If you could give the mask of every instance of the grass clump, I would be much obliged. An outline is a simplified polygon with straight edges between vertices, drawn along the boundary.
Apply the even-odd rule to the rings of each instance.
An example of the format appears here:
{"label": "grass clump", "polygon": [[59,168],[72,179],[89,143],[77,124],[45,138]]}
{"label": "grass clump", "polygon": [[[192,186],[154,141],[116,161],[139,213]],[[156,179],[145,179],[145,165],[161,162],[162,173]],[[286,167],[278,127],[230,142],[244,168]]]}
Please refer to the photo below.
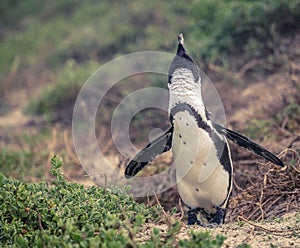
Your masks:
{"label": "grass clump", "polygon": [[236,247],[239,248],[250,248],[252,247],[248,244],[244,243],[241,244]]}
{"label": "grass clump", "polygon": [[282,111],[281,111],[277,114],[276,115],[276,119],[278,123],[281,127],[287,129],[285,130],[291,131],[295,130],[299,124],[300,120],[300,103],[299,99],[292,98],[288,100],[287,104]]}
{"label": "grass clump", "polygon": [[300,21],[300,8],[299,1],[295,0],[291,1],[283,1],[279,0],[271,1],[267,0],[261,1],[238,1],[234,0],[226,1],[220,1],[202,1],[201,5],[196,1],[192,1],[191,7],[192,19],[196,20],[198,28],[191,29],[191,36],[202,39],[197,39],[198,44],[202,44],[202,48],[198,46],[203,56],[207,57],[209,60],[218,61],[230,53],[236,53],[244,52],[246,56],[251,58],[264,56],[268,54],[273,54],[277,52],[278,46],[277,42],[280,35],[286,35],[292,30],[296,28]]}
{"label": "grass clump", "polygon": [[53,114],[61,108],[65,107],[68,103],[74,103],[79,92],[81,88],[84,83],[88,78],[97,68],[98,64],[92,61],[80,67],[74,60],[70,60],[65,64],[64,68],[59,75],[53,75],[52,80],[53,83],[46,87],[39,98],[31,100],[28,104],[25,109],[26,112],[34,114],[42,114],[49,115]]}
{"label": "grass clump", "polygon": [[[24,181],[33,181],[42,180],[44,177],[44,161],[49,157],[48,152],[45,144],[48,140],[48,131],[45,129],[38,134],[31,132],[21,132],[21,133],[14,129],[6,129],[6,133],[2,135],[2,141],[0,144],[0,170],[4,175],[8,176]],[[3,130],[0,128],[1,132]]]}
{"label": "grass clump", "polygon": [[274,129],[278,126],[288,131],[293,132],[293,130],[297,129],[298,125],[300,121],[300,103],[298,99],[294,98],[289,98],[286,103],[286,106],[276,114],[274,120],[268,119],[251,119],[246,126],[245,131],[248,136],[252,139],[256,138],[257,139],[273,139],[276,137]]}
{"label": "grass clump", "polygon": [[209,232],[196,232],[192,231],[191,234],[191,239],[189,240],[183,240],[179,241],[179,247],[194,248],[198,247],[201,248],[207,248],[205,247],[212,248],[217,248],[222,246],[226,238],[224,236],[220,235],[218,235],[214,238],[212,238]]}
{"label": "grass clump", "polygon": [[[14,151],[5,148],[0,151],[0,169],[2,173],[16,177],[22,180],[28,181],[32,180],[33,177],[38,178],[43,178],[43,168],[39,164],[37,160],[33,151],[27,150],[22,151],[18,150]],[[40,159],[45,159],[47,155],[43,154]]]}
{"label": "grass clump", "polygon": [[275,138],[272,136],[274,136],[271,131],[274,127],[276,123],[273,120],[269,119],[252,119],[247,125],[245,131],[246,134],[252,139],[270,139]]}
{"label": "grass clump", "polygon": [[190,231],[188,239],[184,239],[177,241],[173,236],[180,230],[180,226],[179,222],[175,222],[167,231],[166,235],[162,236],[158,228],[153,228],[151,238],[145,243],[140,246],[144,248],[161,247],[169,247],[192,248],[217,248],[222,247],[226,237],[220,235],[216,235],[216,237],[212,237],[209,232],[202,232]]}

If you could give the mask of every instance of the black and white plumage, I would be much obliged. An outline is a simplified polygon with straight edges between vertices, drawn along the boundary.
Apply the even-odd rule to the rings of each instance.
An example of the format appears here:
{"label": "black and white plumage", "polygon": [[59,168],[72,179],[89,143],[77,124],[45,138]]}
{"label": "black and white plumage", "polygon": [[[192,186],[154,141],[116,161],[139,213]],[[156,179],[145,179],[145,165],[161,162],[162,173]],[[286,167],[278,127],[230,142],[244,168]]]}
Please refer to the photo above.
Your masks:
{"label": "black and white plumage", "polygon": [[178,45],[177,52],[170,66],[168,87],[170,92],[169,107],[171,126],[165,133],[149,144],[143,149],[130,161],[125,170],[126,179],[134,176],[158,155],[171,149],[173,153],[176,172],[176,179],[178,191],[181,198],[188,208],[188,224],[194,224],[205,225],[196,217],[199,211],[209,225],[219,225],[223,223],[229,198],[232,190],[232,163],[229,146],[227,140],[228,139],[249,150],[280,166],[284,166],[281,160],[269,151],[252,141],[248,138],[234,131],[228,129],[212,121],[203,102],[201,92],[201,77],[199,68],[194,61],[187,53],[185,49],[182,34],[178,35]]}

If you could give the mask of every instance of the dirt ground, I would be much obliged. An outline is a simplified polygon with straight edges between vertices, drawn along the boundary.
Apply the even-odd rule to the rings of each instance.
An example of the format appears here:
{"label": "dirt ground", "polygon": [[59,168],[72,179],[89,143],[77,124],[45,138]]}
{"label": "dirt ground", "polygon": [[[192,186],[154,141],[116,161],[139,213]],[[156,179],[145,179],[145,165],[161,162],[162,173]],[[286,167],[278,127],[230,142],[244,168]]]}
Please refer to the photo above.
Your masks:
{"label": "dirt ground", "polygon": [[[188,239],[190,231],[210,232],[212,236],[221,235],[226,236],[223,247],[235,247],[247,244],[253,247],[259,247],[263,248],[272,247],[288,248],[293,247],[300,247],[300,212],[296,213],[291,213],[287,214],[281,218],[274,218],[276,219],[260,222],[254,222],[246,221],[242,219],[238,222],[223,225],[214,229],[209,228],[190,226],[183,224],[176,236],[177,240],[184,239]],[[166,233],[168,226],[167,224],[161,224],[159,225],[151,223],[145,225],[144,233],[137,237],[139,241],[147,240],[150,236],[153,228],[159,229],[162,234]]]}

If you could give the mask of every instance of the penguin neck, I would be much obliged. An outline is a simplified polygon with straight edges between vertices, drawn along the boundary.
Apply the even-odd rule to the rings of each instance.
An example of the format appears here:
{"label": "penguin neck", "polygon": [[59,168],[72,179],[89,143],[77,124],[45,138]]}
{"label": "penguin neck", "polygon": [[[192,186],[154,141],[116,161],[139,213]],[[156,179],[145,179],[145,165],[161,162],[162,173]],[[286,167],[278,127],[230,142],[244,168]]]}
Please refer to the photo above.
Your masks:
{"label": "penguin neck", "polygon": [[199,77],[199,81],[195,81],[193,74],[190,70],[183,68],[177,68],[174,72],[168,85],[170,93],[170,97],[169,106],[170,110],[179,104],[183,103],[187,103],[197,111],[204,120],[206,120],[206,116],[204,104],[202,99],[201,90],[201,80]]}

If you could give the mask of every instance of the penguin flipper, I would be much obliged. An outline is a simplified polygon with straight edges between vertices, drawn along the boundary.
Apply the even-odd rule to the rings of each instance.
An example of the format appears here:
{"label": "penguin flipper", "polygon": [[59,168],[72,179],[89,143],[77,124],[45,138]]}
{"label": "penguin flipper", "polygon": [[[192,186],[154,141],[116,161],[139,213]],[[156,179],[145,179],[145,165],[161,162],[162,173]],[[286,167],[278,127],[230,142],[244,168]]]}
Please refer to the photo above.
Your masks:
{"label": "penguin flipper", "polygon": [[245,148],[264,158],[269,161],[277,165],[284,167],[284,163],[275,155],[269,151],[245,136],[232,130],[228,129],[217,123],[213,123],[214,126],[218,132],[223,134],[230,140],[234,142],[240,146]]}
{"label": "penguin flipper", "polygon": [[141,170],[150,162],[154,160],[157,156],[171,149],[172,142],[173,126],[171,126],[166,132],[151,142],[144,148],[136,154],[134,158],[127,164],[124,174],[127,179],[128,179],[134,176]]}

